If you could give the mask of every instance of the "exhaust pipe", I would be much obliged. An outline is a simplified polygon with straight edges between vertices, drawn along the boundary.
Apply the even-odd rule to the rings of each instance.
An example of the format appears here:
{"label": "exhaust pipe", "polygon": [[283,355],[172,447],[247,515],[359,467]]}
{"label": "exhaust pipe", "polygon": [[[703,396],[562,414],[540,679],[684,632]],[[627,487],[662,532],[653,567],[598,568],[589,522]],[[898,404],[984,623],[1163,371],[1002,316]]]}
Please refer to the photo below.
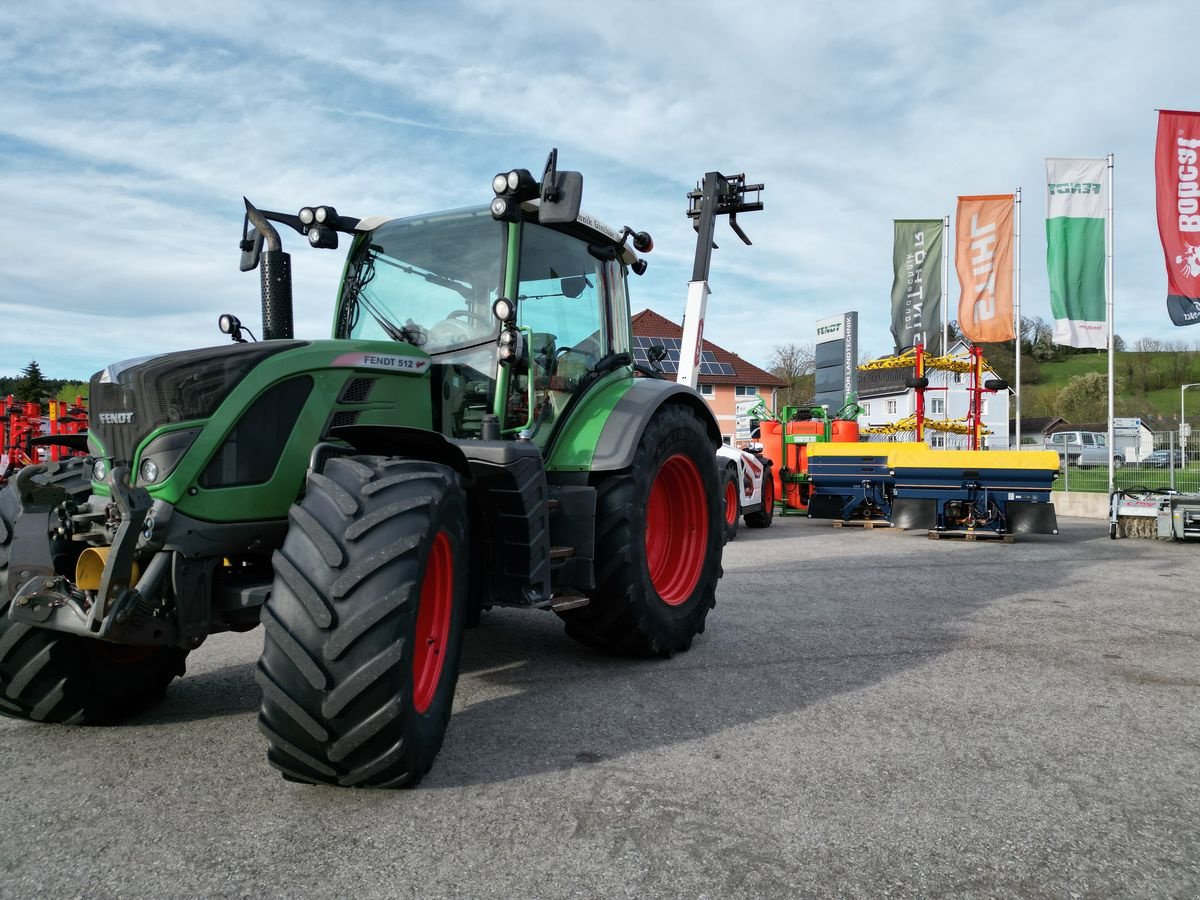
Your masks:
{"label": "exhaust pipe", "polygon": [[282,244],[278,233],[271,223],[246,198],[245,203],[248,220],[265,240],[266,248],[261,254],[260,262],[261,270],[262,330],[263,340],[292,339],[294,334],[291,265],[290,255],[282,249]]}

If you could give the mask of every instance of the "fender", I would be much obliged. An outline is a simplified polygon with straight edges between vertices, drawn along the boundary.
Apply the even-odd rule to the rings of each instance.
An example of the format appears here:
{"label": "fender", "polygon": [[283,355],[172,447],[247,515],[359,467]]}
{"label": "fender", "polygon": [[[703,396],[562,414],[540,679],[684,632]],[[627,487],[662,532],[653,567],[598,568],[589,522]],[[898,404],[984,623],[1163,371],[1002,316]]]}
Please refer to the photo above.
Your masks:
{"label": "fender", "polygon": [[637,378],[613,407],[602,428],[595,446],[590,467],[592,471],[614,471],[628,468],[632,464],[634,455],[646,426],[659,408],[668,403],[682,404],[690,408],[702,422],[715,448],[721,444],[720,430],[714,415],[708,405],[694,389],[677,383],[655,378]]}

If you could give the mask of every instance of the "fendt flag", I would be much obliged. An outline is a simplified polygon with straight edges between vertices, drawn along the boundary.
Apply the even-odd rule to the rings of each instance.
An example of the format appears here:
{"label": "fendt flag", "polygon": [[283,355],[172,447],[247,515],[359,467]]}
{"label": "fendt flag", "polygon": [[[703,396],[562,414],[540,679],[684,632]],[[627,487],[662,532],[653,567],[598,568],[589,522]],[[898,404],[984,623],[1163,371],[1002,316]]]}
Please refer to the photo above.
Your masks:
{"label": "fendt flag", "polygon": [[1155,162],[1158,222],[1167,268],[1167,308],[1172,322],[1178,326],[1200,324],[1200,176],[1200,112],[1160,111]]}
{"label": "fendt flag", "polygon": [[961,291],[958,310],[958,326],[964,336],[975,343],[1013,341],[1013,230],[1014,194],[999,195],[963,196],[958,197],[956,231],[956,267]]}
{"label": "fendt flag", "polygon": [[894,259],[894,279],[891,296],[892,310],[892,329],[897,353],[922,343],[934,355],[942,353],[941,304],[942,284],[943,220],[895,220]]}
{"label": "fendt flag", "polygon": [[1103,349],[1107,346],[1105,264],[1105,230],[1108,198],[1107,161],[1103,159],[1047,158],[1047,267],[1050,284],[1051,311],[1054,322],[1054,342],[1074,347]]}

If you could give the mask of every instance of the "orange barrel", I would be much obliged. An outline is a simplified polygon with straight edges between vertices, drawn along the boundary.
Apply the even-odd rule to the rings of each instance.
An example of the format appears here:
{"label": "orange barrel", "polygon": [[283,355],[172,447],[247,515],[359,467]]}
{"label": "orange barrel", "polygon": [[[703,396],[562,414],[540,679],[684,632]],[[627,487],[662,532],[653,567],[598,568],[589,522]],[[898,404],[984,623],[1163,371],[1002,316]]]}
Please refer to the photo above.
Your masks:
{"label": "orange barrel", "polygon": [[832,442],[858,442],[860,439],[859,424],[855,421],[843,420],[833,420],[832,425],[831,438]]}
{"label": "orange barrel", "polygon": [[[776,421],[760,420],[760,435],[759,440],[763,448],[763,455],[772,461],[771,471],[773,478],[777,478],[780,470],[783,465],[782,431],[781,423]],[[776,481],[773,497],[781,498],[780,482]]]}

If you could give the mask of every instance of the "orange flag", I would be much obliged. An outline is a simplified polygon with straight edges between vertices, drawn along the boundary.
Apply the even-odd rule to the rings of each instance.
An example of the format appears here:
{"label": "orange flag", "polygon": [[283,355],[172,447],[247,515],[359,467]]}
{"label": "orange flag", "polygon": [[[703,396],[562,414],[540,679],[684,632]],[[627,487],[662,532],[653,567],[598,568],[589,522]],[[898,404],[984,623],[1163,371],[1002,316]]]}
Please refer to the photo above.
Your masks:
{"label": "orange flag", "polygon": [[974,343],[1000,342],[1014,339],[1013,314],[1013,229],[1014,195],[962,196],[958,197],[956,231],[956,267],[961,289],[958,313],[958,325],[963,334]]}

